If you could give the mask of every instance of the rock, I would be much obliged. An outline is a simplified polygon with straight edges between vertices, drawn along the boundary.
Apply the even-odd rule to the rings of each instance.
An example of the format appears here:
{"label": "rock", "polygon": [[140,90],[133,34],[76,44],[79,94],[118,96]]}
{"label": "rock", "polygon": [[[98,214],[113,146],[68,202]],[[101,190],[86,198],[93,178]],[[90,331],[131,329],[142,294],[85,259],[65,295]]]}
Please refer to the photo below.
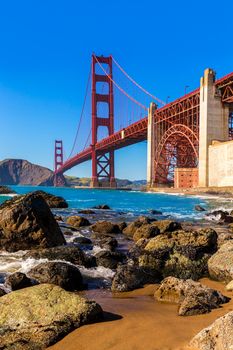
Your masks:
{"label": "rock", "polygon": [[226,289],[228,291],[232,291],[233,289],[233,280],[231,281],[227,284]]}
{"label": "rock", "polygon": [[102,266],[106,268],[112,269],[116,269],[118,265],[118,264],[123,262],[125,258],[125,255],[121,253],[117,252],[112,252],[107,250],[105,251],[101,251],[95,255],[97,264],[98,266]]}
{"label": "rock", "polygon": [[154,224],[144,224],[137,228],[133,236],[134,241],[138,242],[137,241],[142,238],[150,238],[154,237],[159,234],[160,234],[160,231],[158,227],[153,225]]}
{"label": "rock", "polygon": [[147,217],[139,217],[137,220],[127,225],[127,227],[123,229],[123,234],[127,235],[128,236],[133,237],[133,236],[138,228],[145,224],[150,224],[151,222],[151,220]]}
{"label": "rock", "polygon": [[152,209],[148,211],[150,212],[149,213],[153,215],[162,215],[162,212],[157,210]]}
{"label": "rock", "polygon": [[202,211],[206,211],[206,209],[199,205],[195,205],[194,209],[197,211],[204,212]]}
{"label": "rock", "polygon": [[216,220],[220,221],[225,222],[226,217],[230,216],[228,215],[230,214],[226,211],[220,210],[214,210],[214,211],[207,213],[206,216],[211,217],[212,217]]}
{"label": "rock", "polygon": [[233,268],[233,241],[228,241],[227,243],[223,244],[220,248],[208,261],[208,268],[209,274],[212,279],[220,281],[229,282],[233,279],[233,271],[232,266]]}
{"label": "rock", "polygon": [[84,210],[79,210],[78,213],[83,214],[90,215],[91,214],[95,214],[95,211],[94,211],[90,209],[82,209]]}
{"label": "rock", "polygon": [[112,209],[107,205],[105,204],[100,204],[102,205],[98,205],[93,207],[95,209],[108,210]]}
{"label": "rock", "polygon": [[89,238],[82,236],[78,236],[80,237],[75,237],[73,241],[75,243],[77,243],[83,245],[88,245],[92,244],[92,242]]}
{"label": "rock", "polygon": [[68,204],[63,197],[59,196],[53,195],[44,191],[39,190],[32,193],[40,195],[44,200],[45,200],[50,208],[68,208]]}
{"label": "rock", "polygon": [[144,249],[147,253],[158,259],[162,260],[161,269],[161,273],[163,277],[172,276],[185,279],[190,278],[195,280],[208,274],[207,262],[211,255],[216,251],[217,243],[217,235],[215,231],[211,229],[204,229],[197,231],[183,231],[181,230],[159,235],[149,240]]}
{"label": "rock", "polygon": [[93,301],[90,301],[74,293],[68,292],[57,286],[48,284],[43,284],[12,292],[0,298],[0,318],[1,340],[1,348],[7,349],[28,350],[36,349],[41,350],[55,343],[71,331],[76,328],[88,323],[92,323],[101,320],[103,316],[101,307]]}
{"label": "rock", "polygon": [[15,272],[7,277],[5,283],[5,285],[13,291],[16,290],[32,286],[32,282],[30,278],[29,278],[23,273],[19,272]]}
{"label": "rock", "polygon": [[161,234],[163,233],[176,231],[177,230],[181,230],[182,228],[181,224],[175,221],[171,220],[158,220],[160,221],[156,221],[151,224],[159,229]]}
{"label": "rock", "polygon": [[119,228],[120,232],[124,232],[122,231],[127,227],[127,223],[125,222],[121,222],[117,224]]}
{"label": "rock", "polygon": [[58,215],[54,215],[55,220],[59,222],[63,222],[63,220],[62,216]]}
{"label": "rock", "polygon": [[116,234],[121,232],[118,225],[107,221],[99,221],[92,225],[91,224],[91,229],[95,232],[101,233],[104,234]]}
{"label": "rock", "polygon": [[4,249],[11,252],[19,250],[26,250],[34,248],[41,248],[52,247],[65,244],[66,243],[63,235],[46,201],[37,193],[31,193],[26,195],[14,197],[14,198],[3,203],[0,207],[0,248]]}
{"label": "rock", "polygon": [[8,194],[15,194],[16,192],[10,188],[6,186],[0,186],[0,193],[1,195]]}
{"label": "rock", "polygon": [[83,217],[79,216],[72,216],[68,217],[66,221],[67,223],[68,224],[74,227],[76,227],[89,226],[90,224],[89,220]]}
{"label": "rock", "polygon": [[188,280],[184,280],[173,277],[168,277],[163,280],[159,288],[155,293],[155,298],[159,301],[163,301],[175,303],[179,304],[178,314],[181,316],[187,316],[206,313],[210,312],[213,309],[220,307],[221,304],[226,303],[231,299],[224,296],[219,292],[213,289],[207,287],[201,284],[202,283],[195,282],[189,279]]}
{"label": "rock", "polygon": [[144,284],[149,283],[150,283],[151,279],[151,276],[149,276],[140,268],[136,266],[126,265],[119,265],[117,269],[116,273],[113,279],[112,286],[111,288],[112,292],[122,292],[129,291],[133,290],[137,288],[143,287]]}
{"label": "rock", "polygon": [[189,345],[192,349],[199,350],[228,350],[233,349],[233,311],[232,311],[215,320],[209,327],[205,328],[198,333],[191,341]]}
{"label": "rock", "polygon": [[24,259],[33,258],[37,260],[41,259],[56,260],[63,260],[71,263],[75,265],[80,265],[88,267],[87,264],[87,257],[84,253],[79,247],[75,246],[61,246],[59,247],[49,248],[38,250],[33,250],[26,253],[23,257]]}
{"label": "rock", "polygon": [[116,247],[117,249],[118,243],[118,242],[115,238],[111,237],[105,237],[101,239],[96,243],[100,246],[100,247],[106,249],[106,250],[115,251]]}
{"label": "rock", "polygon": [[55,284],[68,291],[81,290],[83,289],[83,281],[82,276],[78,268],[68,263],[64,262],[48,262],[46,263],[41,263],[33,268],[28,272],[28,276],[34,279],[40,283],[44,283]]}
{"label": "rock", "polygon": [[4,289],[0,288],[0,297],[4,296],[6,293]]}

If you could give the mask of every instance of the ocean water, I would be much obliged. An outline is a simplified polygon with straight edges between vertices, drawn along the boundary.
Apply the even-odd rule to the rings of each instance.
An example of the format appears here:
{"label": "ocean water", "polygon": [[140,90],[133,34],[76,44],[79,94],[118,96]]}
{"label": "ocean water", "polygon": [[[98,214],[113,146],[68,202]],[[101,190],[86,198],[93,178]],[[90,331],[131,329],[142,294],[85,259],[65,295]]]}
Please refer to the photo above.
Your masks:
{"label": "ocean water", "polygon": [[[69,204],[69,209],[78,209],[91,208],[100,204],[107,204],[115,211],[122,211],[129,215],[135,216],[136,215],[148,214],[149,210],[153,209],[162,211],[164,216],[171,216],[180,220],[200,219],[204,214],[195,211],[194,207],[198,204],[204,207],[208,206],[207,202],[204,198],[198,197],[179,195],[175,195],[156,193],[150,193],[135,191],[107,190],[65,188],[43,187],[21,186],[9,186],[19,194],[24,194],[38,189],[47,191],[47,192],[64,197]],[[0,203],[8,198],[4,196],[0,196]]]}

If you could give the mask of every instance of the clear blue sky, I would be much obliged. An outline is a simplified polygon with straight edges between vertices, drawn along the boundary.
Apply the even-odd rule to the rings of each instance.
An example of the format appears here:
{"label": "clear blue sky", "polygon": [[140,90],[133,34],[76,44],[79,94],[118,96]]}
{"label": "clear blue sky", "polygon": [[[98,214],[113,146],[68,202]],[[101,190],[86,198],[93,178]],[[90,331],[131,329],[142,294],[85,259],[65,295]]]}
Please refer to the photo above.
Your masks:
{"label": "clear blue sky", "polygon": [[[232,0],[220,2],[198,0],[194,2],[180,1],[127,1],[123,0],[111,1],[29,0],[0,1],[0,118],[1,122],[0,159],[9,158],[22,158],[52,168],[53,164],[53,143],[55,138],[63,138],[66,154],[70,151],[83,100],[92,51],[106,55],[113,54],[130,75],[150,91],[164,100],[170,95],[170,101],[183,94],[185,85],[189,85],[191,90],[198,87],[200,77],[206,67],[215,68],[219,77],[233,71],[232,18],[233,5]],[[123,178],[140,179],[146,177],[146,142],[116,152],[116,176]],[[69,173],[79,176],[91,176],[90,162],[72,169]]]}

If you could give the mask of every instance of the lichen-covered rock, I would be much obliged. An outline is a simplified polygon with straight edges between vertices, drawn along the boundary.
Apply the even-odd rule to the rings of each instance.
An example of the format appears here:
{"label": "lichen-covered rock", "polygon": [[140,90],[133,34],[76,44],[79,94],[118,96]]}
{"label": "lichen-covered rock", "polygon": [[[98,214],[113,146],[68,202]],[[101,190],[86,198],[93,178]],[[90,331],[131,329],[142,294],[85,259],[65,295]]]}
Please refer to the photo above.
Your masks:
{"label": "lichen-covered rock", "polygon": [[163,233],[176,231],[177,230],[181,230],[182,228],[181,224],[178,222],[171,220],[159,220],[154,222],[153,221],[152,225],[158,228],[161,234]]}
{"label": "lichen-covered rock", "polygon": [[137,241],[142,238],[150,238],[154,237],[159,234],[160,234],[160,231],[158,227],[153,225],[154,224],[144,224],[137,228],[133,236],[134,241],[138,242]]}
{"label": "lichen-covered rock", "polygon": [[24,273],[20,272],[15,272],[7,277],[5,283],[5,285],[13,291],[16,290],[32,286],[32,282],[30,278],[27,277]]}
{"label": "lichen-covered rock", "polygon": [[68,204],[64,198],[60,196],[53,195],[44,191],[41,190],[35,191],[32,193],[40,195],[47,203],[50,208],[68,208]]}
{"label": "lichen-covered rock", "polygon": [[95,255],[96,261],[98,266],[102,266],[106,268],[112,269],[116,269],[119,263],[122,263],[125,259],[125,255],[122,253],[116,252],[112,252],[108,250],[104,250],[106,251],[101,251]]}
{"label": "lichen-covered rock", "polygon": [[117,234],[121,232],[118,224],[113,223],[106,221],[99,221],[92,225],[91,224],[91,228],[94,232],[104,234]]}
{"label": "lichen-covered rock", "polygon": [[33,268],[28,272],[28,276],[34,279],[40,283],[46,283],[58,285],[68,291],[81,290],[83,289],[83,281],[82,276],[78,268],[73,265],[63,262],[48,262],[46,263],[41,263]]}
{"label": "lichen-covered rock", "polygon": [[208,260],[208,268],[211,279],[212,278],[219,281],[230,282],[233,278],[233,241],[229,241],[221,246],[219,250]]}
{"label": "lichen-covered rock", "polygon": [[207,313],[213,309],[217,308],[222,304],[227,302],[231,299],[224,296],[219,292],[213,289],[207,287],[199,283],[189,279],[187,280],[180,279],[173,277],[168,277],[163,280],[160,286],[155,293],[155,298],[160,301],[170,302],[179,304],[178,314],[181,316],[193,315]]}
{"label": "lichen-covered rock", "polygon": [[75,227],[89,226],[90,224],[89,220],[81,216],[71,216],[69,217],[68,217],[66,222],[68,222],[66,223],[72,226]]}
{"label": "lichen-covered rock", "polygon": [[0,298],[0,331],[1,337],[0,344],[0,348],[4,349],[31,350],[33,349],[42,350],[55,343],[71,331],[85,324],[95,322],[101,320],[103,315],[101,307],[93,301],[90,301],[74,293],[68,292],[57,286],[48,284],[43,284],[31,287],[12,292]]}
{"label": "lichen-covered rock", "polygon": [[138,218],[138,219],[131,223],[127,225],[127,227],[123,229],[123,234],[124,234],[130,237],[134,237],[133,236],[138,228],[140,228],[142,225],[149,224],[153,221],[149,218],[144,216],[142,216]]}
{"label": "lichen-covered rock", "polygon": [[190,345],[190,349],[201,350],[229,350],[233,349],[233,311],[232,311],[217,319],[208,327],[202,330],[191,340]]}
{"label": "lichen-covered rock", "polygon": [[13,252],[19,250],[26,250],[34,248],[41,248],[52,247],[65,244],[65,239],[46,201],[37,193],[31,193],[26,195],[14,197],[14,198],[3,203],[0,207],[0,248]]}
{"label": "lichen-covered rock", "polygon": [[48,248],[37,250],[32,250],[28,252],[23,256],[24,260],[29,258],[33,258],[37,260],[41,259],[56,260],[62,260],[67,261],[75,265],[79,265],[86,266],[87,264],[87,257],[85,254],[79,247],[75,246],[60,246],[58,247]]}

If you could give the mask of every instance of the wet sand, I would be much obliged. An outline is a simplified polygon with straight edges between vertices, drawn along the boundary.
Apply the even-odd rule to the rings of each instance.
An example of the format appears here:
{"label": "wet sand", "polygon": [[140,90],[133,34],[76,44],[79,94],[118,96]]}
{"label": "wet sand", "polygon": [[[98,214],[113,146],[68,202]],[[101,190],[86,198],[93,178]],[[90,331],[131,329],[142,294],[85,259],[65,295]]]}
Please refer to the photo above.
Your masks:
{"label": "wet sand", "polygon": [[[193,336],[205,327],[209,325],[217,318],[232,310],[233,310],[233,300],[208,314],[188,317],[177,316],[177,305],[166,303],[159,303],[152,297],[157,286],[151,285],[144,288],[130,292],[112,295],[109,291],[98,290],[92,291],[88,291],[85,295],[95,300],[100,304],[106,313],[106,318],[105,322],[84,326],[72,332],[59,342],[48,349],[53,350],[145,350],[182,350],[187,349],[187,345]],[[200,280],[203,284],[221,291],[225,296],[233,297],[233,292],[227,292],[223,284],[205,278]]]}

